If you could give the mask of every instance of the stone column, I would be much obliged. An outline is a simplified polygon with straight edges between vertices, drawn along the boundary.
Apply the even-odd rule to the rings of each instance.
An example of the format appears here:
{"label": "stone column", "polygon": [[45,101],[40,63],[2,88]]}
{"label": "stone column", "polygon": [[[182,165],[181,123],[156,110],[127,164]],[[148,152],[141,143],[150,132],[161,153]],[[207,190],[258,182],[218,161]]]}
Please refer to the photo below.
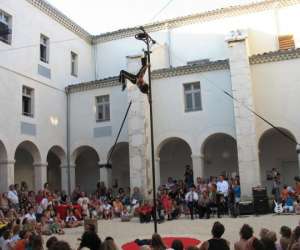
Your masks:
{"label": "stone column", "polygon": [[300,146],[299,143],[296,147],[296,151],[298,156],[298,176],[300,176]]}
{"label": "stone column", "polygon": [[[152,189],[151,148],[150,139],[151,141],[150,132],[149,105],[147,95],[141,93],[137,86],[132,84],[127,80],[127,85],[128,101],[132,101],[131,108],[128,115],[128,125],[129,147],[130,175],[130,184],[131,188],[139,187],[146,198],[151,198]],[[128,58],[128,70],[135,73],[140,66],[140,58],[138,57],[136,58]],[[147,76],[144,77],[147,79]]]}
{"label": "stone column", "polygon": [[202,177],[203,179],[204,175],[204,159],[202,155],[191,155],[193,166],[194,182],[195,184],[196,182],[197,177]]}
{"label": "stone column", "polygon": [[260,184],[260,174],[257,144],[256,137],[255,116],[243,107],[242,104],[254,110],[254,104],[252,86],[251,72],[249,62],[247,43],[247,34],[243,31],[236,31],[231,33],[227,40],[229,48],[229,59],[231,75],[232,89],[233,96],[240,102],[233,101],[235,118],[236,136],[238,152],[239,173],[241,185],[242,199],[246,199],[252,196],[252,187],[256,186]]}
{"label": "stone column", "polygon": [[100,177],[100,182],[104,182],[106,186],[107,187],[111,187],[112,185],[112,169],[107,167],[105,167],[101,165],[100,165],[99,169]]}
{"label": "stone column", "polygon": [[[68,190],[69,180],[68,182],[69,176],[68,169],[68,165],[65,164],[61,166],[61,186],[62,190],[66,191],[68,194]],[[70,190],[71,194],[72,192],[75,188],[76,183],[75,178],[75,166],[76,165],[72,164],[70,166]]]}
{"label": "stone column", "polygon": [[11,161],[6,161],[0,162],[0,192],[7,192],[8,190],[9,185],[14,184],[14,168],[15,160],[9,160]]}
{"label": "stone column", "polygon": [[160,175],[160,159],[161,158],[157,157],[155,159],[155,171],[156,177],[155,175],[156,180],[155,178],[156,182],[156,191],[161,184]]}
{"label": "stone column", "polygon": [[43,189],[44,185],[47,181],[47,168],[48,164],[46,163],[37,163],[39,164],[34,164],[34,170],[35,186],[35,190],[38,191]]}

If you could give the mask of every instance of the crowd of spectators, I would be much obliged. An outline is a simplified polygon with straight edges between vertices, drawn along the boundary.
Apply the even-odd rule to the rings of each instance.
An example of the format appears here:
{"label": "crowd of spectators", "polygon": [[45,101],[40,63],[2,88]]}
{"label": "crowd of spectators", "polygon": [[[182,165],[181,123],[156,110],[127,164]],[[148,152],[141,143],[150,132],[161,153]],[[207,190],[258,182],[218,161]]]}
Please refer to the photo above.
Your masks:
{"label": "crowd of spectators", "polygon": [[[25,242],[34,240],[38,243],[40,234],[50,236],[54,234],[60,235],[65,233],[65,228],[72,228],[82,226],[85,218],[109,220],[113,218],[119,218],[122,222],[130,221],[134,216],[138,217],[141,223],[148,223],[156,217],[159,223],[169,220],[177,219],[183,215],[189,218],[210,218],[212,213],[219,217],[226,215],[237,217],[239,213],[239,205],[241,193],[240,188],[240,180],[238,176],[234,178],[227,178],[222,175],[206,179],[198,177],[195,184],[192,169],[187,165],[183,180],[175,180],[169,176],[167,183],[159,187],[157,191],[156,211],[152,199],[143,196],[143,192],[138,188],[107,188],[104,183],[98,183],[93,193],[87,195],[78,185],[69,196],[64,192],[50,190],[48,183],[45,183],[44,188],[36,193],[28,189],[26,182],[19,184],[10,185],[8,192],[0,194],[0,234],[1,238],[0,247],[4,250],[12,250],[21,238]],[[284,209],[288,212],[300,212],[300,207],[298,198],[300,193],[300,180],[296,179],[296,187],[284,186],[282,190],[278,191],[280,176],[276,171],[274,181],[274,200],[283,203]],[[10,247],[2,247],[6,245]]]}

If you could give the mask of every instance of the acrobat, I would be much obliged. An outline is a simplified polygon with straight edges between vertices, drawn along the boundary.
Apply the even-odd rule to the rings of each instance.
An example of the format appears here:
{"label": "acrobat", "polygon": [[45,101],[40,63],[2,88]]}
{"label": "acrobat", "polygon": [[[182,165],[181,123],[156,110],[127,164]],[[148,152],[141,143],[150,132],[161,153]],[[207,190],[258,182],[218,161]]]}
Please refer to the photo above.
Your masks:
{"label": "acrobat", "polygon": [[142,59],[141,57],[142,66],[138,73],[136,75],[123,70],[120,71],[119,78],[119,82],[122,83],[122,90],[124,91],[126,87],[126,79],[133,83],[134,84],[136,84],[142,93],[147,94],[148,94],[149,89],[149,85],[144,81],[144,76],[148,67],[147,61],[147,57],[143,57]]}

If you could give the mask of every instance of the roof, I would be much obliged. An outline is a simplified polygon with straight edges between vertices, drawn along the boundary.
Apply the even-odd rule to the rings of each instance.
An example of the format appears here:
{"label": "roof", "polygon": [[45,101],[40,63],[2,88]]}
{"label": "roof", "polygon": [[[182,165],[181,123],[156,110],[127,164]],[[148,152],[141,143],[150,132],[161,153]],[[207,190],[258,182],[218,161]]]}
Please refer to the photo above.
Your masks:
{"label": "roof", "polygon": [[[268,10],[285,7],[297,4],[300,4],[300,0],[264,0],[266,1],[254,2],[249,4],[233,6],[200,13],[171,19],[159,22],[147,24],[143,26],[148,32],[153,32],[166,29],[179,27],[195,23],[204,22],[229,17]],[[135,35],[139,28],[138,26],[105,33],[95,36],[93,36],[57,9],[44,0],[25,0],[55,20],[62,25],[90,43],[97,43],[110,41],[128,37]]]}
{"label": "roof", "polygon": [[[205,63],[188,65],[176,67],[154,70],[152,73],[152,79],[155,80],[172,77],[204,72],[222,70],[229,70],[229,60],[219,60],[217,61],[210,61]],[[274,51],[261,54],[254,55],[249,58],[249,61],[251,65],[276,62],[288,60],[299,59],[300,57],[300,48],[296,49]],[[101,88],[116,86],[120,85],[119,81],[117,76],[107,78],[78,84],[70,85],[66,88],[66,92],[72,93],[86,91]]]}

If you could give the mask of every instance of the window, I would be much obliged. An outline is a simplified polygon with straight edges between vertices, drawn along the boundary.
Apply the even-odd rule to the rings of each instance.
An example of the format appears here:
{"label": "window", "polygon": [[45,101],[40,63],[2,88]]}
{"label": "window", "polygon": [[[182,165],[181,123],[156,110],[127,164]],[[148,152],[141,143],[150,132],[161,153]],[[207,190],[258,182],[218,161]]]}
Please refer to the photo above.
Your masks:
{"label": "window", "polygon": [[185,112],[195,111],[200,110],[202,109],[201,96],[200,82],[196,82],[194,83],[190,83],[184,84],[184,88],[185,104]]}
{"label": "window", "polygon": [[0,11],[0,41],[4,42],[8,44],[11,44],[11,37],[12,17],[6,13],[1,10]]}
{"label": "window", "polygon": [[281,50],[294,49],[295,47],[295,42],[293,36],[294,35],[282,35],[284,36],[280,36],[278,37],[279,45],[279,49]]}
{"label": "window", "polygon": [[40,39],[40,60],[45,63],[49,63],[49,38],[41,34]]}
{"label": "window", "polygon": [[24,86],[23,85],[22,94],[22,114],[25,116],[33,117],[33,106],[34,90],[31,88]]}
{"label": "window", "polygon": [[72,52],[71,53],[71,75],[75,76],[76,78],[78,75],[78,55],[76,53]]}
{"label": "window", "polygon": [[97,114],[96,120],[97,122],[108,121],[110,120],[110,110],[109,95],[102,95],[104,96],[100,96],[96,97],[96,116]]}

